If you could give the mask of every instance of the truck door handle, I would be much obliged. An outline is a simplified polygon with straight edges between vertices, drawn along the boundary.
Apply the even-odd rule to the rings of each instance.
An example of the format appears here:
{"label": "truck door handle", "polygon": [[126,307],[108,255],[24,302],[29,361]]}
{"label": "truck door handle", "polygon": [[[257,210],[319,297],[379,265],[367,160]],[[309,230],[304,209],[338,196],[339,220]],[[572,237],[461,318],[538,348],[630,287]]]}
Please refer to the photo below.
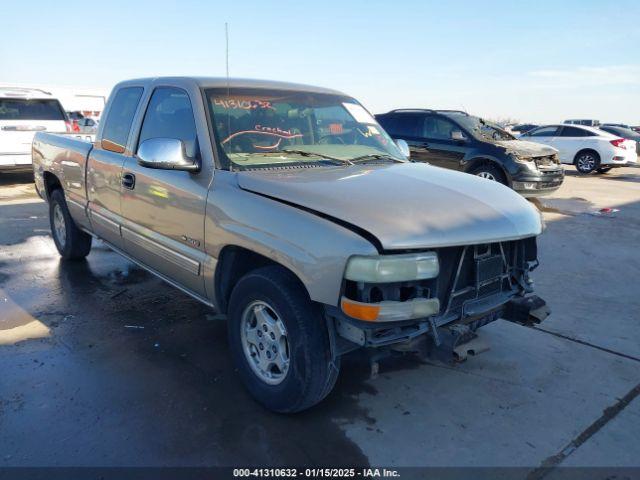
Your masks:
{"label": "truck door handle", "polygon": [[132,190],[135,188],[135,175],[131,173],[124,173],[122,177],[121,183],[123,187],[127,189]]}

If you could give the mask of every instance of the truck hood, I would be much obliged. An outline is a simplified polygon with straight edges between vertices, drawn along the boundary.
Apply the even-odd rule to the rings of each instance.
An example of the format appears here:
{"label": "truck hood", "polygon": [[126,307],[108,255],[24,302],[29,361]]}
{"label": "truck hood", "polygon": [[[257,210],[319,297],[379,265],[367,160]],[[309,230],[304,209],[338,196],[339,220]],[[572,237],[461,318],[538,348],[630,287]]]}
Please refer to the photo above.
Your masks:
{"label": "truck hood", "polygon": [[376,237],[384,250],[433,248],[512,240],[541,234],[541,221],[538,211],[522,197],[507,187],[492,181],[466,174],[419,163],[401,163],[386,165],[360,165],[340,167],[238,172],[237,179],[240,188],[335,218],[364,230]]}
{"label": "truck hood", "polygon": [[509,140],[507,141],[498,141],[496,144],[505,148],[508,153],[513,153],[522,158],[529,158],[547,156],[553,155],[558,152],[558,150],[550,146],[529,141],[517,140]]}

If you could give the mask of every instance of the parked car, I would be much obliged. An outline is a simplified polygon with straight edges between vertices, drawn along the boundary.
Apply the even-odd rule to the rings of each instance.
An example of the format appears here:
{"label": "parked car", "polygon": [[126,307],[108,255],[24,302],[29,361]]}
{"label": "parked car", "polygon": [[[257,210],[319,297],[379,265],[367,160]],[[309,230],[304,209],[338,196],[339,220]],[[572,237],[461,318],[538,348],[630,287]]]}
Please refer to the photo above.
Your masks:
{"label": "parked car", "polygon": [[599,120],[589,119],[574,119],[570,120],[566,120],[562,123],[566,124],[579,125],[596,127],[600,125],[600,124]]}
{"label": "parked car", "polygon": [[76,111],[69,111],[67,112],[66,112],[69,119],[73,121],[74,120],[80,120],[86,117],[84,115],[82,112]]}
{"label": "parked car", "polygon": [[636,142],[636,151],[637,155],[640,155],[640,132],[637,132],[629,128],[607,124],[598,127],[599,129],[624,139],[631,140]]}
{"label": "parked car", "polygon": [[11,171],[31,171],[31,145],[36,131],[65,132],[70,128],[64,111],[59,101],[47,92],[35,89],[0,87],[0,172]]}
{"label": "parked car", "polygon": [[560,163],[555,149],[528,142],[518,140],[512,135],[498,127],[484,120],[461,111],[414,109],[401,109],[378,115],[375,117],[393,138],[405,140],[409,145],[411,153],[411,160],[415,162],[424,162],[437,166],[465,172],[507,185],[523,195],[532,196],[551,193],[560,187],[564,178],[564,171]]}
{"label": "parked car", "polygon": [[88,117],[86,117],[78,120],[78,128],[81,133],[96,133],[98,126],[98,121]]}
{"label": "parked car", "polygon": [[282,412],[300,411],[318,402],[331,391],[339,371],[341,354],[363,347],[377,349],[379,355],[396,350],[463,358],[476,347],[476,329],[500,317],[519,323],[538,322],[548,314],[544,301],[532,294],[530,272],[537,264],[536,238],[542,231],[541,217],[533,205],[509,189],[472,176],[407,161],[369,112],[350,96],[328,89],[276,82],[196,78],[158,78],[120,82],[109,99],[94,145],[57,135],[37,133],[33,148],[36,189],[48,201],[53,239],[63,260],[81,259],[89,254],[94,236],[102,238],[113,249],[193,297],[227,315],[230,351],[249,393],[268,408]]}
{"label": "parked car", "polygon": [[520,124],[518,125],[512,126],[511,129],[514,133],[520,134],[524,133],[537,127],[539,125],[533,124]]}
{"label": "parked car", "polygon": [[636,145],[635,141],[625,139],[597,128],[579,125],[568,125],[548,125],[539,127],[522,135],[521,138],[552,146],[558,150],[561,162],[567,164],[573,164],[579,173],[587,174],[596,171],[600,173],[605,173],[615,167],[633,165],[637,163]]}

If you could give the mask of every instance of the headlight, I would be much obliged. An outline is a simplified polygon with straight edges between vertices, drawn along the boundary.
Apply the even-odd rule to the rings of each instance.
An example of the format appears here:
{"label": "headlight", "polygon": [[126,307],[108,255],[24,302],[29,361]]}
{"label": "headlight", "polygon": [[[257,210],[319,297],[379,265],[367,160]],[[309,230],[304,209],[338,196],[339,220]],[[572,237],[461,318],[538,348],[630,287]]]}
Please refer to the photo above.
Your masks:
{"label": "headlight", "polygon": [[439,270],[438,258],[436,252],[424,252],[426,253],[390,255],[370,257],[364,256],[353,256],[348,261],[345,274],[345,279],[370,283],[384,283],[408,281],[428,279],[437,277]]}
{"label": "headlight", "polygon": [[514,161],[520,164],[525,166],[531,170],[537,170],[537,166],[535,160],[531,158],[522,158],[512,153],[512,157]]}

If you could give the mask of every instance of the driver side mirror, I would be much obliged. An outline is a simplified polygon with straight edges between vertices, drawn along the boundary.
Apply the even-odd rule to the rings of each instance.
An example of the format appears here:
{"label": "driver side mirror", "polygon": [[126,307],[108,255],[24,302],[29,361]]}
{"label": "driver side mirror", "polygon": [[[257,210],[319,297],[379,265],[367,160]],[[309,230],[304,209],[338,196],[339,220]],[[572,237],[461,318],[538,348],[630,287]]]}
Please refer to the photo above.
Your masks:
{"label": "driver side mirror", "polygon": [[465,141],[466,139],[462,131],[458,130],[455,130],[451,131],[451,139],[455,141]]}
{"label": "driver side mirror", "polygon": [[395,142],[399,149],[402,154],[407,160],[410,159],[410,150],[408,145],[406,141],[402,139],[396,139]]}
{"label": "driver side mirror", "polygon": [[173,170],[180,170],[192,172],[199,171],[200,167],[196,159],[188,157],[185,153],[184,145],[182,141],[178,139],[168,138],[151,138],[142,142],[138,148],[137,159],[139,165],[149,168]]}

